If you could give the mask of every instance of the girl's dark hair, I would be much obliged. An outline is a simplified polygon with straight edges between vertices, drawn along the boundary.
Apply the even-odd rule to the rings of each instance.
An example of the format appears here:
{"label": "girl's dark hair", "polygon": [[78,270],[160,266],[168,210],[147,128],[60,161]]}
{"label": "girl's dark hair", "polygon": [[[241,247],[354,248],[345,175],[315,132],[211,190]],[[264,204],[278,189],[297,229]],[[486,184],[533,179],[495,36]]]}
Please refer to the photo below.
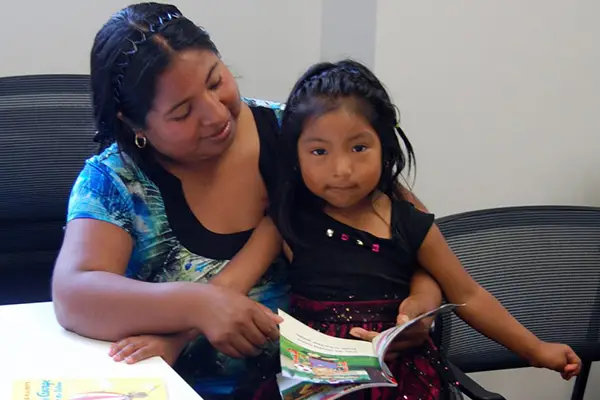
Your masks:
{"label": "girl's dark hair", "polygon": [[[402,199],[398,177],[406,170],[409,175],[412,167],[416,166],[413,148],[407,137],[399,126],[397,110],[379,79],[364,64],[351,60],[343,60],[336,63],[323,62],[313,65],[295,84],[288,98],[282,120],[281,139],[281,155],[277,195],[274,203],[276,208],[275,215],[280,231],[286,240],[298,243],[299,239],[294,231],[292,223],[297,207],[313,207],[322,208],[324,202],[308,190],[302,179],[299,167],[297,144],[300,136],[307,121],[343,107],[351,107],[352,111],[364,117],[377,133],[381,143],[382,153],[382,171],[377,190],[394,199]],[[400,140],[406,149],[404,153]]]}
{"label": "girl's dark hair", "polygon": [[96,141],[100,143],[101,150],[116,140],[120,149],[138,163],[148,159],[148,149],[138,149],[134,143],[134,129],[142,129],[146,127],[146,117],[154,100],[157,77],[166,70],[172,56],[177,52],[190,48],[209,50],[218,55],[218,50],[205,30],[184,17],[177,7],[167,4],[149,2],[131,5],[114,14],[96,35],[91,52],[91,85],[93,96],[94,115],[97,128]]}

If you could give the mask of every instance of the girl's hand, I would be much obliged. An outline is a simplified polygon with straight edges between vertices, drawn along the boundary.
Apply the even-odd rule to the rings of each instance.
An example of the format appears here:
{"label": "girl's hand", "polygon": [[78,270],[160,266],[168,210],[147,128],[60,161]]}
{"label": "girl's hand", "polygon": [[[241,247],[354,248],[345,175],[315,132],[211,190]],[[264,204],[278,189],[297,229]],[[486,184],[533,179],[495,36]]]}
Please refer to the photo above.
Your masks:
{"label": "girl's hand", "polygon": [[[423,345],[428,339],[433,317],[419,321],[398,335],[389,347],[385,357],[386,362],[393,361],[401,356],[401,352],[407,349],[419,347]],[[425,305],[427,302],[421,301],[420,296],[408,296],[400,305],[396,324],[401,325],[423,313],[430,311]],[[359,328],[353,328],[350,332],[351,335],[364,340],[371,341],[378,335],[378,333]]]}
{"label": "girl's hand", "polygon": [[119,362],[125,360],[126,363],[131,364],[156,356],[160,357],[171,366],[173,366],[185,346],[187,342],[187,335],[183,334],[177,334],[173,335],[149,335],[133,336],[120,341],[113,344],[110,349],[109,354],[115,361]]}
{"label": "girl's hand", "polygon": [[580,373],[581,367],[581,360],[573,350],[568,345],[557,343],[542,342],[534,352],[530,361],[531,365],[535,367],[551,369],[560,373],[563,379],[568,380]]}

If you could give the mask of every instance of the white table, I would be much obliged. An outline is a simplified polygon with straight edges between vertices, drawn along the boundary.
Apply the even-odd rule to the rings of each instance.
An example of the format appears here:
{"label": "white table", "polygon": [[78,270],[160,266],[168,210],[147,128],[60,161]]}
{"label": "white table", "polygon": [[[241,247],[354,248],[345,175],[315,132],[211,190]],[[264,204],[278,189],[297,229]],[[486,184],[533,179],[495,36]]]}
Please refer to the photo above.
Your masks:
{"label": "white table", "polygon": [[87,339],[66,331],[56,321],[52,302],[5,306],[0,306],[0,400],[11,399],[13,379],[40,378],[117,378],[121,377],[160,378],[165,380],[169,394],[169,399],[178,400],[202,400],[162,359],[156,357],[133,365],[113,361],[108,355],[109,343]]}

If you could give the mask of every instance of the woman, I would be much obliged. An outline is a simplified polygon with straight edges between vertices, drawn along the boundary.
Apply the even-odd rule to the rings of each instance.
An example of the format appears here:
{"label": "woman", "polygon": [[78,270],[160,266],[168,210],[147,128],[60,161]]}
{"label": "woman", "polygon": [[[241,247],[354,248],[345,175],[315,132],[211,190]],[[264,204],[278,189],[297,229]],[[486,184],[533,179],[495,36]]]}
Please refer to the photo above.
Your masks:
{"label": "woman", "polygon": [[[274,150],[280,109],[279,105],[241,99],[234,79],[207,33],[183,16],[175,6],[153,3],[131,5],[112,16],[96,35],[91,54],[91,78],[98,139],[106,147],[103,152],[87,161],[74,185],[70,199],[65,236],[53,279],[53,296],[58,321],[65,328],[95,339],[115,341],[137,334],[173,334],[181,343],[177,369],[204,398],[231,397],[249,370],[256,370],[260,351],[274,350],[271,339],[276,339],[278,318],[272,311],[285,306],[288,290],[280,245],[267,245],[278,232],[266,214],[274,170]],[[438,287],[427,275],[414,284],[417,293],[427,292],[434,306],[441,301]],[[402,313],[414,314],[431,305],[424,301],[409,300]],[[412,345],[413,337],[398,346]],[[416,334],[417,342],[427,335]]]}

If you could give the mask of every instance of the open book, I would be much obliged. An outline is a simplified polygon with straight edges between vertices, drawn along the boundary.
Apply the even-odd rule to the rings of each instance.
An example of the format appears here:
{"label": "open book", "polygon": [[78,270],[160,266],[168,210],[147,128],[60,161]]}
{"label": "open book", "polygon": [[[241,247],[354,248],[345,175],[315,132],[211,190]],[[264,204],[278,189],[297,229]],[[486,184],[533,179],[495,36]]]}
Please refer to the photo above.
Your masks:
{"label": "open book", "polygon": [[168,398],[164,380],[157,378],[126,378],[104,379],[99,378],[95,379],[33,379],[14,381],[13,386],[12,400],[133,400],[137,399],[154,400],[167,400]]}
{"label": "open book", "polygon": [[279,309],[279,315],[284,319],[280,326],[280,352],[282,373],[277,376],[279,389],[284,400],[332,400],[355,391],[372,387],[397,386],[396,382],[384,359],[388,347],[399,334],[420,320],[454,310],[459,305],[453,304],[446,304],[417,317],[412,320],[382,332],[371,342],[360,340],[336,338],[321,333],[305,325]]}

